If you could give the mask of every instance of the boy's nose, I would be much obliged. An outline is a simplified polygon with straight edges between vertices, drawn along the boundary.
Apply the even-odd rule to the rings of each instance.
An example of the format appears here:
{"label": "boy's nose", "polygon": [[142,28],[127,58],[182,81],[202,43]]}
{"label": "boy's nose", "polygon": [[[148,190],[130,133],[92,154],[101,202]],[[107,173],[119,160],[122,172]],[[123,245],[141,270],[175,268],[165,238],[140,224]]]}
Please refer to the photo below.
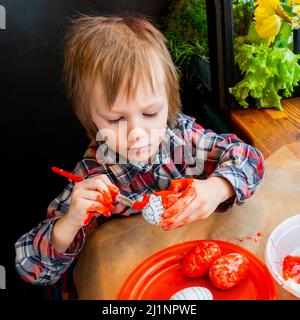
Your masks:
{"label": "boy's nose", "polygon": [[144,145],[148,142],[146,141],[147,133],[144,129],[140,128],[134,128],[128,130],[128,146],[129,148],[133,146],[135,147],[139,147],[146,146]]}

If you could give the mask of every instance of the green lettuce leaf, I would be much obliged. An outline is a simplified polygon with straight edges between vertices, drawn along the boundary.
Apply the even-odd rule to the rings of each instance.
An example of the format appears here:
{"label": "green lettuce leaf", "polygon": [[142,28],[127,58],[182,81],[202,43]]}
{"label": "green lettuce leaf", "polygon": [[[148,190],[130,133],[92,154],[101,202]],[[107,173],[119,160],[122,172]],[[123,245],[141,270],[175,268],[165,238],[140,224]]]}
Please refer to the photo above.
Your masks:
{"label": "green lettuce leaf", "polygon": [[236,46],[236,51],[235,60],[244,76],[243,80],[239,82],[233,87],[229,88],[229,92],[234,95],[239,104],[245,108],[250,107],[247,98],[251,97],[255,99],[258,108],[273,107],[282,110],[281,101],[282,97],[289,97],[292,95],[294,88],[298,83],[300,79],[300,67],[298,63],[300,55],[294,54],[288,47],[267,47],[264,43],[258,44],[251,44],[244,43]]}

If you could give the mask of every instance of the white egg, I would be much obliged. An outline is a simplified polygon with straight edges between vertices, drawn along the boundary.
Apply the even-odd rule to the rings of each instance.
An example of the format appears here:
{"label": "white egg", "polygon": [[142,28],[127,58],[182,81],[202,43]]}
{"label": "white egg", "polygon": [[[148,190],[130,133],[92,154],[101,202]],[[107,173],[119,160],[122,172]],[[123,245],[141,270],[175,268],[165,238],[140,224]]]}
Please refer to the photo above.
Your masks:
{"label": "white egg", "polygon": [[142,210],[142,215],[146,221],[152,224],[158,225],[161,221],[162,220],[161,215],[165,210],[163,206],[162,201],[160,196],[151,195],[148,203]]}
{"label": "white egg", "polygon": [[213,296],[210,290],[204,287],[194,286],[196,287],[189,287],[181,290],[175,293],[169,300],[213,300]]}

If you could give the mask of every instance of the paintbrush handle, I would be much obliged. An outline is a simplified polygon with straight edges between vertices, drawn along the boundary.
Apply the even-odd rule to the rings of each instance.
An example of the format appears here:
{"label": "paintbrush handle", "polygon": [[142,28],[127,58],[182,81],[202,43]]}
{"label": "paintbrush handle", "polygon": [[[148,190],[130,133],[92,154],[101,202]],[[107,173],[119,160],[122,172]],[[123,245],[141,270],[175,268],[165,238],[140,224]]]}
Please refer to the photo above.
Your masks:
{"label": "paintbrush handle", "polygon": [[66,171],[57,167],[54,167],[54,166],[50,169],[53,171],[73,181],[74,182],[80,182],[84,180],[85,179],[81,177],[72,173]]}
{"label": "paintbrush handle", "polygon": [[125,205],[126,206],[132,207],[134,201],[125,196],[120,193],[116,196],[116,200]]}

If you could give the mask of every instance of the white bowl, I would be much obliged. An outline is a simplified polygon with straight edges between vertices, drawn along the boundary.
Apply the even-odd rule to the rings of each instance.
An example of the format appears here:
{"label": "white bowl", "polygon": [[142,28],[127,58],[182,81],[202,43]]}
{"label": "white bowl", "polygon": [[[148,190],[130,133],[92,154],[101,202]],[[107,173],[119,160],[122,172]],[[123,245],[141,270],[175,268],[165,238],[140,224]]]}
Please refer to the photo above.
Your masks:
{"label": "white bowl", "polygon": [[281,286],[296,297],[300,298],[300,286],[290,281],[285,281],[282,276],[282,262],[286,255],[300,255],[300,213],[285,220],[276,227],[269,236],[265,250],[265,258],[266,264],[270,272],[277,282]]}

